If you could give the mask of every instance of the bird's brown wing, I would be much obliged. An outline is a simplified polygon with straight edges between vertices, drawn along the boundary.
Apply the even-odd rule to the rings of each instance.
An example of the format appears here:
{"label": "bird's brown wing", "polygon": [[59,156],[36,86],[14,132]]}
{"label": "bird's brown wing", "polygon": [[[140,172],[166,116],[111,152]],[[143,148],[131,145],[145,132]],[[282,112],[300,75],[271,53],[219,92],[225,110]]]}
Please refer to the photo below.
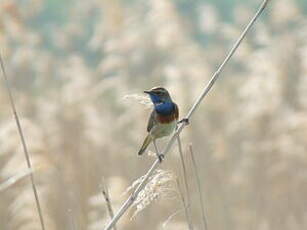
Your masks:
{"label": "bird's brown wing", "polygon": [[179,111],[178,107],[176,103],[174,103],[175,108],[174,117],[175,120],[178,120],[179,116]]}
{"label": "bird's brown wing", "polygon": [[149,118],[147,128],[147,132],[151,132],[150,131],[156,122],[156,117],[155,119],[156,114],[157,113],[153,110]]}

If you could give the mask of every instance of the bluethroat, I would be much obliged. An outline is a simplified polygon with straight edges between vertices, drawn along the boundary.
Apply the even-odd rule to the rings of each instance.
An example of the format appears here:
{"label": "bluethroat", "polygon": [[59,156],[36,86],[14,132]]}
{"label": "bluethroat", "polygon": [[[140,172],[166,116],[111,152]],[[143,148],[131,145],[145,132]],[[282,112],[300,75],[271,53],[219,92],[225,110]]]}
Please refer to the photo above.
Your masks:
{"label": "bluethroat", "polygon": [[153,110],[150,116],[147,126],[147,130],[148,134],[145,139],[142,146],[139,151],[137,155],[142,155],[147,148],[150,143],[153,142],[155,149],[156,153],[158,154],[158,158],[160,162],[162,161],[164,156],[159,153],[156,143],[156,139],[164,137],[169,135],[176,129],[179,113],[178,106],[172,100],[168,92],[165,88],[161,87],[155,87],[150,90],[143,91],[148,94],[154,106]]}

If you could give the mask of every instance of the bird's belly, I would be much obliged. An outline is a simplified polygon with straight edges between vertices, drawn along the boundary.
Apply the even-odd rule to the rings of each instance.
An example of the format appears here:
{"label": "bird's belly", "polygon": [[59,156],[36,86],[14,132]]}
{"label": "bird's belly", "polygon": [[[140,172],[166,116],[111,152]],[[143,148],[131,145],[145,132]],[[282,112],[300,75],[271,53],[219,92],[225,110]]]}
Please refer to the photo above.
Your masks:
{"label": "bird's belly", "polygon": [[170,135],[175,129],[177,124],[177,120],[175,120],[169,123],[161,123],[155,126],[151,131],[151,135],[155,138],[159,138]]}

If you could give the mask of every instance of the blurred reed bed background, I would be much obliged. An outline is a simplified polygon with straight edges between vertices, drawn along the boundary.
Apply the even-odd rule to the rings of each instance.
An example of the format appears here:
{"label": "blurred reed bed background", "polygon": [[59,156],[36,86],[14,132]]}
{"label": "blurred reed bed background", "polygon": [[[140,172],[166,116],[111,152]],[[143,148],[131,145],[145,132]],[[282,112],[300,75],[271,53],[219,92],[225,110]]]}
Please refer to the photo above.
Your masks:
{"label": "blurred reed bed background", "polygon": [[[105,177],[115,211],[127,196],[126,189],[145,172],[153,160],[151,156],[137,157],[137,151],[145,134],[145,127],[150,110],[140,102],[143,90],[158,85],[166,86],[181,109],[181,117],[185,114],[255,10],[259,1],[233,1],[230,8],[225,1],[218,1],[216,5],[212,1],[138,0],[90,0],[86,1],[0,0],[0,47],[14,94],[32,161],[35,168],[35,177],[47,230],[75,229],[100,230],[109,218],[102,193],[102,181]],[[209,227],[216,230],[248,229],[261,230],[305,229],[307,225],[306,193],[307,189],[307,111],[307,39],[306,2],[280,0],[271,2],[265,14],[257,23],[228,66],[212,91],[192,120],[182,137],[184,152],[188,153],[188,145],[192,143],[199,168]],[[169,195],[162,188],[150,205],[135,215],[136,207],[118,223],[118,229],[187,229],[184,213],[180,212],[163,227],[167,217],[181,209],[182,205],[174,181],[176,176],[181,180],[179,155],[176,146],[163,165]],[[0,192],[0,230],[31,230],[40,229],[33,193],[27,177],[12,186]],[[0,93],[0,181],[4,181],[26,169],[26,163],[6,92],[2,81]],[[196,229],[200,229],[200,214],[197,206],[199,201],[195,181],[191,179],[192,216]],[[194,177],[188,160],[188,176]]]}

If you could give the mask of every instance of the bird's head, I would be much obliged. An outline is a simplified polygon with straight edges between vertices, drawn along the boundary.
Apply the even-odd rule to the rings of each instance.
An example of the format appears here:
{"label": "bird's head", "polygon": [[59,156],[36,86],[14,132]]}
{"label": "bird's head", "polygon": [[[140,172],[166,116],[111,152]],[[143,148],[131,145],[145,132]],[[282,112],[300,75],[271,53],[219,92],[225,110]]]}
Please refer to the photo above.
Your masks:
{"label": "bird's head", "polygon": [[165,88],[161,87],[155,87],[149,90],[146,90],[143,92],[149,95],[151,99],[154,104],[166,102],[172,102],[171,98],[168,92]]}

